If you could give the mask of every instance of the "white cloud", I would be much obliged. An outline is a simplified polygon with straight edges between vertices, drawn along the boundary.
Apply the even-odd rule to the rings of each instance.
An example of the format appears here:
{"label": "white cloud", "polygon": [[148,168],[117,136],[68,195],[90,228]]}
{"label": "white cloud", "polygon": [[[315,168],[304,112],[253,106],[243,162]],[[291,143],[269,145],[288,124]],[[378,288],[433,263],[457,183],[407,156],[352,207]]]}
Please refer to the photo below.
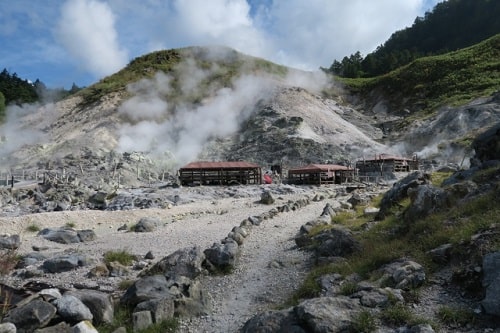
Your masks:
{"label": "white cloud", "polygon": [[56,36],[58,39],[71,55],[82,62],[82,66],[95,75],[100,76],[111,74],[123,67],[128,61],[127,52],[119,46],[117,33],[115,29],[115,18],[111,9],[108,4],[94,0],[69,0],[62,6],[61,13],[61,17],[57,26]]}

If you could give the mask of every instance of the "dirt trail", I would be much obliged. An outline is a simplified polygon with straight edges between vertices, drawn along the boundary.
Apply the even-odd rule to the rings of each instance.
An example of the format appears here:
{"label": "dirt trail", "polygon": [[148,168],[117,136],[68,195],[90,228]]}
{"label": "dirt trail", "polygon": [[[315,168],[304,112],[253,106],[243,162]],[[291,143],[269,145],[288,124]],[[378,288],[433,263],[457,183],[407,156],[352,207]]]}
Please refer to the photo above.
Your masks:
{"label": "dirt trail", "polygon": [[242,252],[237,267],[231,274],[223,276],[205,277],[203,281],[204,286],[211,294],[213,311],[210,315],[182,322],[180,332],[235,332],[251,317],[257,313],[275,308],[283,304],[291,294],[302,282],[305,276],[309,258],[309,254],[296,248],[293,237],[299,230],[301,225],[312,219],[319,217],[326,202],[314,202],[298,211],[279,214],[275,219],[263,221],[260,226],[254,226],[241,248]]}

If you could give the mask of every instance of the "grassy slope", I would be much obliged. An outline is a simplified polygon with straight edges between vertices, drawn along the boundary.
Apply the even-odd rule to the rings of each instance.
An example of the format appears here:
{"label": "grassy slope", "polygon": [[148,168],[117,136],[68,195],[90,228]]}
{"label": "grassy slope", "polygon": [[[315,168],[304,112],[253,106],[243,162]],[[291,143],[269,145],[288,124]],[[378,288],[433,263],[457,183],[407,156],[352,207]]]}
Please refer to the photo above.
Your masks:
{"label": "grassy slope", "polygon": [[500,33],[474,46],[438,56],[420,58],[409,64],[387,74],[378,77],[366,79],[345,79],[339,78],[348,88],[369,100],[374,96],[383,96],[396,111],[406,107],[413,111],[421,111],[428,113],[443,105],[459,105],[478,97],[485,96],[500,90]]}
{"label": "grassy slope", "polygon": [[[84,104],[89,104],[98,101],[107,94],[115,92],[125,91],[127,85],[145,78],[152,78],[156,73],[161,72],[171,75],[173,79],[171,83],[172,91],[170,99],[175,100],[179,98],[179,88],[180,66],[183,61],[189,58],[193,59],[198,69],[210,70],[211,74],[203,82],[199,94],[204,95],[210,86],[211,89],[230,86],[232,79],[243,73],[253,73],[258,72],[282,75],[286,74],[287,68],[262,59],[244,55],[228,48],[217,48],[215,56],[212,50],[200,47],[190,47],[186,48],[156,51],[134,59],[124,68],[118,72],[99,81],[78,93],[84,98]],[[204,96],[186,96],[182,97],[195,102]]]}

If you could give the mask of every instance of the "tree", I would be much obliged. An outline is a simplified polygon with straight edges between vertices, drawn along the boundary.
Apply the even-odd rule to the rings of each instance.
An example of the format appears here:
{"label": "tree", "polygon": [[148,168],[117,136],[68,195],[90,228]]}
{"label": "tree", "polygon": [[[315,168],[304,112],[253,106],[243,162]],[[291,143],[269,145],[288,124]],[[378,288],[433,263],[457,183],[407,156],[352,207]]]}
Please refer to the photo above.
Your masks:
{"label": "tree", "polygon": [[5,102],[5,98],[2,92],[0,90],[0,120],[3,120],[5,117],[5,108],[6,110]]}

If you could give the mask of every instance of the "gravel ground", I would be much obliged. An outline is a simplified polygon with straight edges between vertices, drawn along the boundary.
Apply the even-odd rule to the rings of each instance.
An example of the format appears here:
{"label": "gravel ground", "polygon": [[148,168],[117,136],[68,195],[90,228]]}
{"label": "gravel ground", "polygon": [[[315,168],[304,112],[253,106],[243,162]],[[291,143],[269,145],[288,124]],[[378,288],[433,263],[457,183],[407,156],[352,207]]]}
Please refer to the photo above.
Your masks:
{"label": "gravel ground", "polygon": [[[258,215],[280,205],[306,197],[313,197],[318,188],[304,188],[273,185],[273,188],[261,186],[245,187],[237,197],[218,197],[213,193],[223,193],[218,188],[198,188],[195,200],[189,202],[189,187],[182,194],[185,203],[166,209],[151,209],[124,211],[71,211],[36,214],[0,219],[1,233],[21,234],[22,241],[19,254],[31,252],[34,245],[47,247],[42,253],[48,256],[58,253],[78,251],[95,261],[102,260],[105,251],[123,249],[141,257],[151,250],[155,257],[153,263],[181,248],[197,245],[204,249],[226,237],[232,228],[251,215]],[[302,281],[307,268],[308,254],[297,250],[293,238],[302,224],[320,215],[326,201],[311,202],[311,204],[297,211],[282,213],[272,219],[263,221],[260,226],[253,226],[241,249],[241,254],[236,269],[230,274],[222,276],[203,276],[200,281],[208,292],[213,312],[204,317],[181,321],[180,332],[235,332],[251,316],[266,309],[270,309],[283,303]],[[73,271],[55,274],[46,274],[35,279],[61,287],[72,288],[77,284],[113,292],[123,277],[107,278],[87,278],[88,266]],[[97,235],[97,239],[91,242],[65,245],[48,241],[27,230],[28,226],[35,225],[40,228],[64,226],[69,223],[74,224],[75,229],[93,229]],[[152,233],[140,233],[118,231],[119,227],[125,224],[132,226],[142,217],[156,217],[165,222]],[[276,200],[274,205],[259,204],[260,195],[264,189],[271,189]],[[5,282],[19,286],[28,281],[10,277]],[[200,199],[200,191],[206,191],[206,200]],[[134,278],[138,272],[134,271],[126,279]]]}

